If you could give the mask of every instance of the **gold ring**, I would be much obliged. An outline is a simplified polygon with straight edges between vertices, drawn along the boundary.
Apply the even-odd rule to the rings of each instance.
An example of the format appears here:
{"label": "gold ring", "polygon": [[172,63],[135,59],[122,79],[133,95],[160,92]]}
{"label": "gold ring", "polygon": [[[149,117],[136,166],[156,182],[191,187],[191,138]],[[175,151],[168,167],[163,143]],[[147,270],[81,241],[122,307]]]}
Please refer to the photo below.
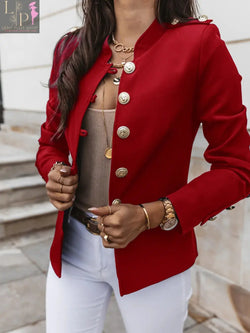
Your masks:
{"label": "gold ring", "polygon": [[106,234],[105,233],[104,237],[103,237],[106,242],[109,242],[109,238],[107,237],[110,237]]}
{"label": "gold ring", "polygon": [[100,224],[102,228],[102,230],[100,231],[104,232],[104,225],[105,224],[101,223]]}

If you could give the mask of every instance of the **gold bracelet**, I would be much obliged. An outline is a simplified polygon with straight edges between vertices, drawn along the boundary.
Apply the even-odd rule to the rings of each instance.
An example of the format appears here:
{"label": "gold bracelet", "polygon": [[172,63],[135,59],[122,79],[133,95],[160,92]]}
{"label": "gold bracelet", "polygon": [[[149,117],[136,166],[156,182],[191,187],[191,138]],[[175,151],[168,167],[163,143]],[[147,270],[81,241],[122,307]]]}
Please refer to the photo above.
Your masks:
{"label": "gold bracelet", "polygon": [[147,226],[148,231],[151,227],[150,224],[150,222],[149,216],[146,209],[143,204],[139,204],[140,208],[141,206],[143,210],[146,218]]}

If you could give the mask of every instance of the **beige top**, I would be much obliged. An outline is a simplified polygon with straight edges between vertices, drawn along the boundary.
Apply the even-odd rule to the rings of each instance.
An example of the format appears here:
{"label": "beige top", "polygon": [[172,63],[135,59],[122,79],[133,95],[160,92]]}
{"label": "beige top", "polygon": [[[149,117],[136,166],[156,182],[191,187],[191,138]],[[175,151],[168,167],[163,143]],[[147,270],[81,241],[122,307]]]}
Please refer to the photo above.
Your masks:
{"label": "beige top", "polygon": [[[88,135],[84,137],[80,137],[79,142],[77,160],[79,181],[76,193],[75,205],[84,210],[90,207],[95,207],[107,205],[109,204],[109,184],[111,159],[107,159],[104,155],[105,150],[107,147],[107,142],[102,111],[98,109],[88,108],[83,118],[82,124],[82,128],[88,130]],[[113,127],[115,114],[115,109],[110,110],[104,110],[105,121],[107,128],[109,146],[112,146]]]}

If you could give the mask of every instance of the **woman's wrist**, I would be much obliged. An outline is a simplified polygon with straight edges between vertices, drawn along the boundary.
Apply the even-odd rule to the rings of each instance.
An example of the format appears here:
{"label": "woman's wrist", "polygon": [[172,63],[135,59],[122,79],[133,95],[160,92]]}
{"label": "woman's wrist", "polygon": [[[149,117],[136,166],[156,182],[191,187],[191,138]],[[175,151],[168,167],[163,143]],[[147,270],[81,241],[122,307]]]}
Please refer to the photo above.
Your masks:
{"label": "woman's wrist", "polygon": [[147,212],[150,223],[150,229],[153,229],[159,226],[162,221],[164,217],[165,213],[164,207],[161,201],[156,201],[147,203],[143,203],[143,205]]}

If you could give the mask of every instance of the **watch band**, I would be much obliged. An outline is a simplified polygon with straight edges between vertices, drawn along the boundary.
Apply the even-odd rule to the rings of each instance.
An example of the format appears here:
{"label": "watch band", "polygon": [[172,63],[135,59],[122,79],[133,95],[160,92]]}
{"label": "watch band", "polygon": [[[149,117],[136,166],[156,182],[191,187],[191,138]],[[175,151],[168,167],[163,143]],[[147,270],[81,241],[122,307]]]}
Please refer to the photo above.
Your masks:
{"label": "watch band", "polygon": [[179,222],[173,206],[170,200],[166,197],[163,197],[158,200],[162,201],[164,207],[165,213],[163,219],[160,224],[161,229],[167,231],[174,229],[178,223]]}

